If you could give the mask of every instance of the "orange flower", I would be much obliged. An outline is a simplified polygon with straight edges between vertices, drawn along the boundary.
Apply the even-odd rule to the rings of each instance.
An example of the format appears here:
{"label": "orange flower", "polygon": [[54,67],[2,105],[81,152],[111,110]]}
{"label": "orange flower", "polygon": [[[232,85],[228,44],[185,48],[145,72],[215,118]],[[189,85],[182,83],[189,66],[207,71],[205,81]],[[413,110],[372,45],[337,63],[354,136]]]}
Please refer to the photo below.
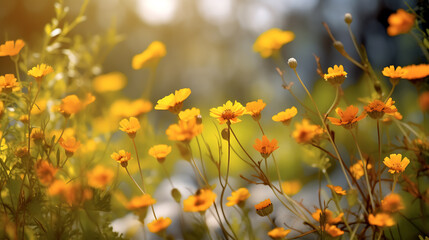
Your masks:
{"label": "orange flower", "polygon": [[41,143],[44,139],[44,133],[42,129],[38,128],[33,128],[31,132],[30,138],[37,143]]}
{"label": "orange flower", "polygon": [[[364,175],[364,171],[363,164],[362,160],[359,160],[358,162],[354,164],[350,167],[350,171],[353,176],[356,180],[358,180]],[[372,167],[372,165],[368,163],[366,163],[367,170],[371,169]]]}
{"label": "orange flower", "polygon": [[184,100],[186,100],[191,93],[191,90],[188,88],[182,88],[184,89],[176,90],[174,94],[172,93],[169,95],[157,101],[157,105],[155,107],[156,110],[167,110],[175,114],[177,114],[180,112],[183,105]]}
{"label": "orange flower", "polygon": [[159,218],[154,220],[148,224],[147,224],[149,231],[153,233],[157,233],[162,231],[168,228],[168,227],[172,222],[173,221],[169,218],[159,217]]}
{"label": "orange flower", "polygon": [[59,144],[64,148],[67,156],[70,157],[74,154],[80,146],[80,142],[75,139],[77,138],[70,136],[64,136],[66,137],[62,137],[59,141]]}
{"label": "orange flower", "polygon": [[405,208],[403,204],[402,200],[399,194],[393,193],[391,193],[385,197],[382,201],[381,203],[381,207],[384,212],[389,212],[391,213],[396,212]]}
{"label": "orange flower", "polygon": [[51,185],[54,181],[55,179],[55,175],[58,170],[58,169],[52,166],[48,161],[44,160],[38,160],[36,163],[36,172],[37,176],[42,184],[47,186]]}
{"label": "orange flower", "polygon": [[407,70],[399,66],[395,69],[396,68],[392,65],[388,66],[390,67],[385,67],[382,72],[383,75],[390,78],[401,78],[407,74]]}
{"label": "orange flower", "polygon": [[324,79],[333,85],[340,85],[343,83],[347,76],[347,72],[344,71],[344,67],[341,65],[338,66],[336,65],[335,64],[333,68],[331,67],[328,68],[328,74],[324,74]]}
{"label": "orange flower", "polygon": [[294,32],[288,31],[283,31],[277,28],[272,28],[274,29],[270,29],[263,33],[258,37],[253,45],[253,51],[259,52],[262,58],[267,58],[277,54],[281,47],[286,44],[294,40],[295,36]]}
{"label": "orange flower", "polygon": [[143,195],[136,197],[132,198],[128,204],[127,203],[127,208],[131,210],[137,210],[146,208],[156,203],[156,200],[152,198],[149,194],[143,194]]}
{"label": "orange flower", "polygon": [[364,108],[366,112],[370,117],[374,119],[378,119],[383,117],[385,113],[393,113],[397,111],[397,107],[392,104],[396,103],[390,97],[386,103],[386,104],[383,102],[377,99],[371,102],[366,106],[364,106]]}
{"label": "orange flower", "polygon": [[182,141],[187,142],[191,141],[194,137],[202,133],[203,128],[203,124],[197,124],[197,123],[196,119],[192,119],[188,121],[180,120],[179,119],[179,123],[170,125],[166,131],[166,135],[167,135],[169,140],[176,141]]}
{"label": "orange flower", "polygon": [[150,155],[158,160],[158,162],[163,163],[166,157],[171,151],[171,146],[170,146],[163,144],[159,144],[161,145],[156,145],[150,148],[148,152],[149,154]]}
{"label": "orange flower", "polygon": [[45,64],[41,64],[34,67],[26,73],[30,76],[34,77],[38,83],[39,85],[44,77],[48,74],[53,72],[53,68],[50,66]]}
{"label": "orange flower", "polygon": [[184,211],[187,212],[204,212],[212,205],[215,200],[217,196],[216,194],[211,191],[213,190],[207,189],[199,189],[195,195],[192,195],[183,201],[184,207]]}
{"label": "orange flower", "polygon": [[0,56],[13,56],[18,55],[21,49],[25,46],[25,42],[23,40],[19,39],[14,42],[15,41],[6,41],[5,44],[0,45]]}
{"label": "orange flower", "polygon": [[260,216],[267,216],[273,212],[273,206],[270,199],[267,199],[259,203],[254,206],[257,214]]}
{"label": "orange flower", "polygon": [[87,106],[89,104],[95,101],[95,97],[91,94],[89,93],[86,98],[83,102],[75,95],[71,95],[67,96],[61,100],[61,103],[58,109],[60,113],[62,113],[66,118],[73,114],[77,113]]}
{"label": "orange flower", "polygon": [[326,232],[330,235],[335,238],[336,237],[340,236],[344,234],[344,231],[343,231],[334,225],[326,224],[324,228],[325,232]]}
{"label": "orange flower", "polygon": [[68,183],[68,184],[62,180],[55,180],[50,186],[48,190],[48,194],[52,196],[59,195],[68,203],[70,207],[80,206],[86,201],[92,198],[93,194],[91,190],[87,188],[82,187],[81,184],[77,183]]}
{"label": "orange flower", "polygon": [[328,184],[327,187],[331,189],[332,192],[334,192],[339,195],[346,195],[346,191],[341,188],[343,187],[339,186],[335,186]]}
{"label": "orange flower", "polygon": [[389,214],[383,213],[378,213],[374,216],[373,214],[369,214],[368,218],[368,222],[372,225],[378,226],[381,227],[388,227],[392,226],[396,224]]}
{"label": "orange flower", "polygon": [[298,180],[293,180],[291,181],[286,181],[282,182],[282,185],[281,185],[283,192],[287,195],[291,196],[296,194],[300,191],[302,187],[302,183]]}
{"label": "orange flower", "polygon": [[226,206],[230,207],[231,206],[237,205],[241,207],[243,206],[245,201],[250,197],[250,194],[247,188],[241,188],[237,190],[232,192],[230,197],[227,197],[227,200],[230,201],[226,203]]}
{"label": "orange flower", "polygon": [[389,36],[395,36],[400,34],[407,33],[411,30],[414,24],[415,19],[414,15],[409,13],[402,9],[398,9],[396,13],[391,14],[388,18],[389,27],[387,28],[387,32]]}
{"label": "orange flower", "polygon": [[281,122],[285,125],[287,126],[290,124],[291,120],[295,115],[296,117],[297,111],[296,107],[292,106],[292,107],[287,109],[284,111],[280,112],[272,117],[272,120],[277,122]]}
{"label": "orange flower", "polygon": [[187,121],[194,118],[194,119],[199,117],[197,116],[200,116],[200,109],[196,108],[192,107],[194,108],[184,110],[179,113],[179,119],[185,121]]}
{"label": "orange flower", "polygon": [[120,125],[119,129],[122,131],[127,133],[130,138],[135,138],[137,130],[139,130],[141,127],[139,122],[138,119],[134,117],[130,117],[128,121],[128,119],[124,119],[120,121],[119,125]]}
{"label": "orange flower", "polygon": [[420,109],[424,112],[425,112],[429,111],[429,91],[424,91],[426,92],[421,93],[419,97],[419,103]]}
{"label": "orange flower", "polygon": [[87,173],[88,181],[88,185],[95,188],[100,189],[104,189],[107,184],[111,183],[112,180],[114,176],[114,172],[110,169],[106,168],[105,167],[101,165],[97,165],[96,167]]}
{"label": "orange flower", "polygon": [[428,76],[429,76],[429,64],[420,64],[418,65],[411,65],[403,67],[403,68],[406,72],[403,76],[402,78],[409,80],[415,80],[422,79]]}
{"label": "orange flower", "polygon": [[317,141],[319,137],[324,133],[323,129],[319,126],[310,124],[309,120],[303,118],[302,123],[296,123],[294,133],[293,131],[292,136],[296,141],[297,143],[301,143],[305,144],[306,143],[310,143],[313,141]]}
{"label": "orange flower", "polygon": [[257,121],[261,118],[261,111],[265,108],[266,104],[260,99],[256,100],[258,101],[253,101],[246,104],[246,109],[251,115],[254,120]]}
{"label": "orange flower", "polygon": [[20,85],[14,75],[15,74],[5,74],[4,76],[0,76],[0,90],[1,92],[10,93],[13,91],[16,91],[20,89]]}
{"label": "orange flower", "polygon": [[219,123],[221,124],[226,123],[228,124],[237,123],[241,121],[238,117],[248,113],[246,109],[242,105],[242,104],[236,101],[235,101],[233,105],[231,101],[227,101],[227,103],[222,106],[215,108],[211,108],[210,111],[210,116],[218,119]]}
{"label": "orange flower", "polygon": [[277,227],[268,232],[268,236],[269,236],[274,239],[282,239],[288,235],[291,231],[290,229],[286,230],[282,227]]}
{"label": "orange flower", "polygon": [[322,212],[320,209],[317,209],[316,212],[312,213],[312,214],[313,219],[320,223],[320,219],[321,215],[324,219],[324,222],[330,224],[336,224],[340,222],[341,221],[344,214],[345,213],[342,213],[338,214],[338,216],[334,218],[333,215],[333,213],[328,209]]}
{"label": "orange flower", "polygon": [[356,106],[351,105],[347,107],[345,111],[344,111],[340,108],[336,108],[336,113],[340,116],[340,120],[332,117],[328,117],[332,124],[339,126],[342,126],[347,129],[351,129],[356,125],[358,121],[362,120],[367,115],[363,114],[359,115],[361,116],[357,116],[359,110]]}
{"label": "orange flower", "polygon": [[386,114],[382,120],[383,123],[387,124],[391,124],[393,119],[400,120],[404,119],[403,118],[402,114],[399,112],[397,111],[393,113],[388,113],[387,116]]}
{"label": "orange flower", "polygon": [[278,143],[276,139],[274,139],[270,142],[268,138],[264,135],[262,138],[262,141],[258,139],[256,139],[256,141],[254,145],[253,144],[254,149],[256,149],[260,153],[263,158],[268,158],[271,154],[274,151],[280,147],[276,144]]}
{"label": "orange flower", "polygon": [[124,88],[127,82],[126,76],[123,73],[119,72],[112,72],[106,74],[100,75],[94,78],[92,85],[95,91],[99,93],[112,92],[120,90]]}
{"label": "orange flower", "polygon": [[110,113],[113,115],[121,118],[136,117],[140,116],[151,111],[153,106],[151,102],[143,99],[138,99],[133,101],[125,100],[118,100],[113,103],[110,109]]}
{"label": "orange flower", "polygon": [[137,70],[143,68],[156,66],[159,62],[166,54],[167,53],[165,45],[162,42],[158,41],[153,41],[148,47],[148,48],[141,53],[134,56],[132,60],[132,65],[133,69]]}
{"label": "orange flower", "polygon": [[398,173],[402,173],[408,165],[410,162],[410,160],[406,157],[405,156],[402,160],[402,155],[400,154],[390,154],[390,157],[385,157],[384,161],[382,162],[389,168],[389,172],[392,174]]}
{"label": "orange flower", "polygon": [[125,150],[121,150],[117,153],[115,152],[111,154],[111,158],[121,164],[121,166],[126,167],[127,167],[129,159],[130,161],[131,159],[131,153],[125,151]]}

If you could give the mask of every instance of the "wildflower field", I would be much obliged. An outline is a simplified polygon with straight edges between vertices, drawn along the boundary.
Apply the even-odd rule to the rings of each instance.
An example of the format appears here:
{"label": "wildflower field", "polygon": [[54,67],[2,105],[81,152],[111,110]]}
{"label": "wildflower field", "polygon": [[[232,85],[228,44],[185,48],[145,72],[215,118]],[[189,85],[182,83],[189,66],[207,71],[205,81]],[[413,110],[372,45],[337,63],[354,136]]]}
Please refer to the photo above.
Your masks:
{"label": "wildflower field", "polygon": [[[168,61],[169,56],[179,60],[178,51],[167,44],[175,35],[157,34],[154,27],[141,26],[149,42],[133,41],[132,56],[126,58],[123,50],[115,52],[128,37],[114,22],[103,32],[81,33],[78,28],[93,24],[86,16],[92,5],[90,0],[74,1],[58,0],[48,6],[52,18],[27,39],[0,24],[0,239],[235,239],[429,239],[429,2],[421,0],[403,3],[403,9],[394,9],[383,15],[386,25],[380,31],[390,39],[399,39],[389,52],[400,52],[402,65],[396,65],[386,57],[375,57],[384,67],[374,66],[366,45],[375,46],[355,35],[354,26],[362,20],[347,12],[329,11],[338,20],[334,27],[320,18],[318,27],[326,42],[312,39],[299,43],[301,32],[270,26],[256,35],[244,34],[247,39],[233,47],[250,53],[251,61],[259,63],[248,67],[250,72],[268,74],[249,91],[254,75],[238,71],[223,85],[220,93],[214,90],[216,84],[207,80],[204,69],[182,69],[180,60]],[[333,54],[319,54],[316,50],[310,62],[304,64],[299,53],[291,56],[288,47],[310,48],[309,43],[333,50]],[[191,35],[190,40],[177,39],[191,58],[197,53],[204,55],[204,50]],[[231,71],[241,61],[221,58],[225,67],[216,71]],[[111,60],[129,66],[130,72],[119,72]],[[10,9],[11,4],[1,1],[0,9]],[[219,30],[207,38],[213,39],[225,33]],[[168,72],[179,68],[182,77]],[[330,57],[337,61],[329,66]],[[170,9],[163,5],[161,12]]]}

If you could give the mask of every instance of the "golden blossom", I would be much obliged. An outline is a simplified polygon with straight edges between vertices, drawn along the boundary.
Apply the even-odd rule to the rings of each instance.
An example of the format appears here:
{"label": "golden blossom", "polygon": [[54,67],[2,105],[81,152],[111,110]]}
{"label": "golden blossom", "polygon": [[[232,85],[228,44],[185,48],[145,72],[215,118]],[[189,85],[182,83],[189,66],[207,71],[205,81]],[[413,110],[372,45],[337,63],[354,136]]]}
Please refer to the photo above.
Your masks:
{"label": "golden blossom", "polygon": [[258,37],[253,45],[253,51],[259,52],[262,58],[267,58],[277,54],[281,47],[286,44],[294,40],[295,36],[294,32],[288,31],[283,31],[277,28],[273,28],[263,33]]}
{"label": "golden blossom", "polygon": [[211,108],[210,111],[210,116],[218,119],[219,123],[221,124],[226,123],[228,124],[237,123],[241,121],[238,117],[248,113],[246,109],[239,102],[235,101],[234,104],[230,101],[226,101],[228,102],[222,106],[215,108]]}

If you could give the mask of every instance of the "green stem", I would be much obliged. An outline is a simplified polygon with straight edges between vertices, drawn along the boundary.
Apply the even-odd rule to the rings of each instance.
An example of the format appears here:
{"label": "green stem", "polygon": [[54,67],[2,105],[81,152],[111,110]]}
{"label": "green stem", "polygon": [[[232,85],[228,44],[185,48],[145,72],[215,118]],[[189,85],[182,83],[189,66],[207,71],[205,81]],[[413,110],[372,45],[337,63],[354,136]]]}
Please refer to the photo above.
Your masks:
{"label": "green stem", "polygon": [[139,169],[139,171],[141,178],[143,189],[145,189],[145,187],[143,175],[140,164],[140,162],[137,148],[134,138],[131,138],[133,143],[134,148],[136,155],[138,165]]}
{"label": "green stem", "polygon": [[381,140],[380,125],[379,121],[381,120],[377,119],[377,126],[378,150],[378,169],[379,173],[378,175],[379,179],[379,183],[380,199],[381,199],[383,195],[382,192],[382,186],[381,177],[382,173],[381,168]]}
{"label": "green stem", "polygon": [[367,170],[367,164],[364,158],[363,157],[361,150],[355,135],[351,129],[350,131],[353,137],[355,143],[361,160],[363,164],[364,173],[367,187],[368,192],[370,199],[371,204],[373,211],[375,208],[374,202],[373,198],[369,181]]}

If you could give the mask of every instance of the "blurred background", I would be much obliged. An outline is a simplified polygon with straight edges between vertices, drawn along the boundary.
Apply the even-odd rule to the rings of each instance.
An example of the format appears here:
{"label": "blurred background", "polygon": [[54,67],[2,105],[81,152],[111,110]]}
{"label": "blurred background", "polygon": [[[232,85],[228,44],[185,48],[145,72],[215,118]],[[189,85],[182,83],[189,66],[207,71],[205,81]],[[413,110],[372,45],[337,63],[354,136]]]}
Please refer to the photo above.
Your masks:
{"label": "blurred background", "polygon": [[[369,97],[369,93],[365,96],[353,94],[351,89],[363,75],[362,71],[350,63],[335,50],[322,22],[327,23],[336,39],[341,40],[350,56],[358,59],[344,21],[344,13],[351,13],[353,17],[352,29],[358,41],[366,46],[369,58],[376,72],[380,74],[383,68],[390,65],[401,66],[423,63],[424,58],[414,40],[408,35],[389,37],[386,32],[388,16],[399,8],[408,9],[402,0],[251,0],[91,0],[86,11],[86,20],[69,33],[87,39],[106,34],[113,26],[122,39],[105,57],[103,62],[94,66],[93,76],[116,71],[124,73],[129,82],[121,94],[132,99],[140,98],[150,76],[150,70],[132,70],[131,57],[142,52],[154,40],[165,42],[167,54],[158,65],[156,82],[150,99],[152,103],[178,89],[188,87],[193,91],[185,103],[185,108],[200,107],[208,132],[205,136],[216,135],[213,119],[208,116],[209,109],[223,104],[228,100],[237,100],[244,104],[259,98],[268,104],[263,113],[262,124],[267,127],[270,136],[279,139],[279,158],[284,180],[300,179],[304,182],[314,179],[317,170],[302,166],[302,155],[295,150],[297,145],[290,137],[292,126],[287,129],[280,124],[273,124],[271,116],[292,106],[297,106],[299,112],[304,111],[282,86],[281,79],[276,71],[276,66],[285,71],[286,82],[295,82],[294,92],[302,98],[306,96],[286,62],[292,56],[298,60],[298,71],[306,84],[312,90],[324,109],[328,108],[334,97],[334,89],[317,75],[314,54],[318,56],[324,71],[335,64],[343,64],[349,76],[343,86],[350,104],[357,102],[357,97]],[[39,52],[43,44],[44,27],[55,15],[54,0],[0,0],[0,42],[22,38],[32,52]],[[271,59],[263,59],[251,49],[257,37],[270,28],[278,28],[295,32],[296,39],[281,49],[282,62],[276,62]],[[417,110],[417,96],[412,85],[402,81],[393,96],[404,100],[396,105],[402,114]],[[163,134],[168,125],[175,121],[175,117],[164,111],[149,114],[156,133]],[[254,122],[247,121],[236,125],[248,148],[260,134]],[[173,175],[178,185],[191,182],[189,166],[182,162],[175,163]],[[84,0],[65,0],[63,4],[70,7],[66,19],[72,20],[77,16]],[[306,198],[306,194],[313,195],[318,186],[314,184],[305,188],[298,198],[305,198],[304,204],[313,204],[314,196]],[[0,76],[15,68],[9,58],[0,58]],[[158,189],[157,195],[168,198],[169,192],[158,190],[169,185],[164,181]],[[406,120],[422,121],[422,114],[407,115]],[[233,174],[237,174],[241,169],[233,163]],[[336,170],[332,179],[340,178],[340,172]],[[390,89],[389,81],[385,78],[383,83]],[[415,6],[417,0],[409,1],[410,6]],[[237,187],[243,184],[237,176]],[[371,149],[371,141],[364,143]],[[255,198],[253,204],[263,199]],[[261,188],[252,191],[262,192]],[[189,194],[190,188],[184,187]]]}

